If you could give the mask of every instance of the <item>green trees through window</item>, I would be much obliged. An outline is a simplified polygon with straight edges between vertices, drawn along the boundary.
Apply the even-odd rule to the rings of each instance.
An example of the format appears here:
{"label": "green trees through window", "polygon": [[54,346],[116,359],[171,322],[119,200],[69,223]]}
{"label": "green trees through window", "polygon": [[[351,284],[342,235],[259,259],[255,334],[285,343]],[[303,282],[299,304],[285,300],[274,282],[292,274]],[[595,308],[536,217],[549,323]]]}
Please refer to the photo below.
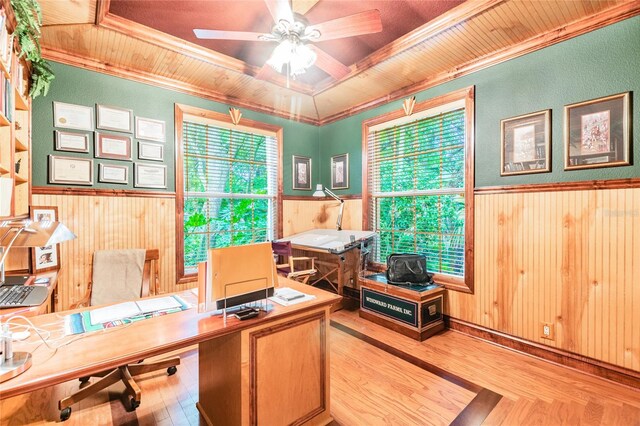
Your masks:
{"label": "green trees through window", "polygon": [[464,276],[465,230],[465,111],[463,107],[432,116],[428,116],[406,123],[370,131],[368,138],[368,173],[370,196],[369,222],[380,237],[374,260],[383,264],[389,254],[400,252],[426,253],[429,271],[456,276]]}
{"label": "green trees through window", "polygon": [[184,120],[183,127],[184,212],[184,265],[186,273],[195,272],[198,263],[206,260],[206,249],[266,241],[274,238],[277,214],[277,142],[275,137],[242,131],[227,127]]}

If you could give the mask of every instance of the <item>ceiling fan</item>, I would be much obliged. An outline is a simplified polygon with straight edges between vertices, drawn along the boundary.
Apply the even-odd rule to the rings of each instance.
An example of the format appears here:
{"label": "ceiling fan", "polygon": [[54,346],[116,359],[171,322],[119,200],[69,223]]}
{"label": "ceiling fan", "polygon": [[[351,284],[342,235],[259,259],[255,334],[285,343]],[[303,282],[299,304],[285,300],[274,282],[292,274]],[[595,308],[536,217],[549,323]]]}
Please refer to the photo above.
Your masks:
{"label": "ceiling fan", "polygon": [[294,13],[288,0],[264,0],[276,24],[270,33],[200,29],[193,30],[198,39],[236,40],[273,42],[278,43],[270,58],[256,76],[263,79],[269,66],[279,72],[286,71],[286,75],[294,78],[298,75],[303,74],[309,66],[315,65],[337,80],[350,72],[349,68],[336,59],[313,44],[318,41],[323,41],[379,32],[383,29],[379,11],[374,9],[339,18],[313,25],[309,24],[303,16]]}

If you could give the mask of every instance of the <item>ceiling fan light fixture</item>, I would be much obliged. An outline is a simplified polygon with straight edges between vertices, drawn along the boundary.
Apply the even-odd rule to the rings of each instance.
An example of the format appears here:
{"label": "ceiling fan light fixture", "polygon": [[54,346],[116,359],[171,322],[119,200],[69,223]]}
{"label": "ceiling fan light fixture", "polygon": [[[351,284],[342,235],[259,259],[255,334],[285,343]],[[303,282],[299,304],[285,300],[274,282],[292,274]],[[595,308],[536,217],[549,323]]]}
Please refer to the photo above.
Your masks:
{"label": "ceiling fan light fixture", "polygon": [[282,72],[284,65],[288,63],[289,75],[294,76],[305,73],[307,69],[315,63],[317,56],[315,52],[308,46],[300,41],[298,37],[294,36],[290,36],[283,39],[273,52],[267,63],[278,72]]}

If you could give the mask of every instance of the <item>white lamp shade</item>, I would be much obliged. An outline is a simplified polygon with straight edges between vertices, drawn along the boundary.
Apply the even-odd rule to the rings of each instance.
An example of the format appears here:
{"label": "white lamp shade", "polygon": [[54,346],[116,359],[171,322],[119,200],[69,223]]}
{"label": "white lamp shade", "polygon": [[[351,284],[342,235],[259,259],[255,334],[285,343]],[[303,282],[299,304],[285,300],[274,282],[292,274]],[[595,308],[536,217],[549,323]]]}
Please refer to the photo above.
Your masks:
{"label": "white lamp shade", "polygon": [[315,197],[325,197],[326,195],[324,191],[323,186],[322,184],[317,184],[316,187],[316,189],[312,196]]}

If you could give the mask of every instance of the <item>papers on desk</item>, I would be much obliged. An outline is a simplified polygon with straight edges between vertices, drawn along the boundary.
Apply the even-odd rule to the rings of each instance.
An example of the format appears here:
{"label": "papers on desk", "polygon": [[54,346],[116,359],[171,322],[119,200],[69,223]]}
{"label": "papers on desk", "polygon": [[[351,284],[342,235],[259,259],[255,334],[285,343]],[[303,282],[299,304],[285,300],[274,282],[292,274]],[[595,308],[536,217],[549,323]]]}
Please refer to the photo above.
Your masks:
{"label": "papers on desk", "polygon": [[288,306],[304,302],[315,299],[315,296],[306,294],[293,289],[286,287],[275,289],[274,296],[270,297],[270,300],[279,304],[283,306]]}
{"label": "papers on desk", "polygon": [[78,334],[94,331],[134,322],[185,310],[192,307],[178,296],[169,296],[159,298],[143,299],[133,302],[127,302],[83,312],[68,315],[64,317],[65,335]]}
{"label": "papers on desk", "polygon": [[159,298],[143,299],[136,301],[127,302],[96,309],[90,311],[91,325],[101,324],[114,321],[164,310],[168,310],[176,308],[180,308],[181,304],[172,296]]}

